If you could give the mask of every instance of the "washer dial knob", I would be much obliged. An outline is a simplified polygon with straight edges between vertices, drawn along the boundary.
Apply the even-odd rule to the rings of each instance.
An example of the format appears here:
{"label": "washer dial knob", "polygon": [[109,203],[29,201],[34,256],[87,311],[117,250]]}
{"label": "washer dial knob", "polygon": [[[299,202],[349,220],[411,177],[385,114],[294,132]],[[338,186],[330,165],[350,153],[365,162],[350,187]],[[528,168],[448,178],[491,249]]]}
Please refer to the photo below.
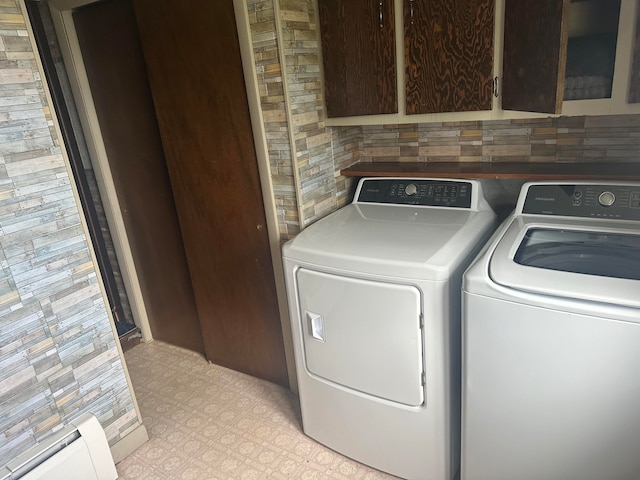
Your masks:
{"label": "washer dial knob", "polygon": [[412,184],[407,185],[405,189],[405,191],[406,195],[411,196],[415,195],[417,192],[417,188],[415,184],[411,183]]}
{"label": "washer dial knob", "polygon": [[599,203],[603,206],[608,207],[614,204],[616,196],[612,192],[608,191],[605,191],[600,194],[598,198]]}

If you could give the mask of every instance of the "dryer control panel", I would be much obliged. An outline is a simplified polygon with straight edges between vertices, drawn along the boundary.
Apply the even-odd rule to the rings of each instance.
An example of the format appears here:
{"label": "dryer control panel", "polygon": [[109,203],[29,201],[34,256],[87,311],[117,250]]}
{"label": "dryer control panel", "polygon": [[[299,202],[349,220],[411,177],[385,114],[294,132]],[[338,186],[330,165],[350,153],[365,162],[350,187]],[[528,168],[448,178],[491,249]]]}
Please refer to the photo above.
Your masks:
{"label": "dryer control panel", "polygon": [[379,178],[381,179],[367,179],[363,181],[358,192],[356,202],[361,203],[376,203],[401,204],[423,206],[439,206],[461,208],[471,208],[472,184],[468,182],[460,181],[413,179]]}
{"label": "dryer control panel", "polygon": [[522,208],[522,213],[610,219],[629,220],[640,220],[640,184],[636,185],[571,184],[560,184],[556,185],[544,184],[534,184],[529,186]]}

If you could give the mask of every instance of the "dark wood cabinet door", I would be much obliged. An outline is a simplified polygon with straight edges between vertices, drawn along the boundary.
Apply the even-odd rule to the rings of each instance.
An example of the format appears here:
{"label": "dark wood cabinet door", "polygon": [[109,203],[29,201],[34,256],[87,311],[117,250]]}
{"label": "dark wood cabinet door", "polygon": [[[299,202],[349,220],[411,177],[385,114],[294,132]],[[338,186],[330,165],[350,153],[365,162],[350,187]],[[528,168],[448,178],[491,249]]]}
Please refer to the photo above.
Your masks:
{"label": "dark wood cabinet door", "polygon": [[289,385],[268,235],[232,0],[133,0],[137,20],[188,261],[202,330],[207,358],[215,363],[284,385]]}
{"label": "dark wood cabinet door", "polygon": [[413,114],[491,110],[492,98],[494,18],[494,0],[404,0],[404,28],[406,84],[406,113]]}
{"label": "dark wood cabinet door", "polygon": [[505,9],[504,36],[502,109],[507,110],[519,110],[554,114],[560,113],[563,99],[567,40],[566,20],[568,16],[569,0],[506,0]]}
{"label": "dark wood cabinet door", "polygon": [[325,100],[328,117],[397,113],[397,98],[394,15],[393,0],[318,0],[319,19],[321,34],[325,87]]}

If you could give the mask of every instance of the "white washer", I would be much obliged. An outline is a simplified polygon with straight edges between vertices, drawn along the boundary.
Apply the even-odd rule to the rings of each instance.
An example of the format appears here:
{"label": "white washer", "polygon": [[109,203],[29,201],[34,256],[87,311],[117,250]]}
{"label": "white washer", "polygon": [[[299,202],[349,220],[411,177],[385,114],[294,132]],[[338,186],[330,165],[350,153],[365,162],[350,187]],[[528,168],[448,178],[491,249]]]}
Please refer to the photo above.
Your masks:
{"label": "white washer", "polygon": [[387,178],[368,178],[359,181],[354,202],[303,230],[296,238],[284,245],[284,260],[304,433],[333,449],[367,465],[408,479],[451,480],[459,467],[460,292],[462,273],[495,226],[495,214],[484,199],[480,184],[475,181]]}
{"label": "white washer", "polygon": [[463,277],[463,375],[462,480],[640,480],[640,246],[640,184],[536,183],[523,186],[514,214],[508,218]]}

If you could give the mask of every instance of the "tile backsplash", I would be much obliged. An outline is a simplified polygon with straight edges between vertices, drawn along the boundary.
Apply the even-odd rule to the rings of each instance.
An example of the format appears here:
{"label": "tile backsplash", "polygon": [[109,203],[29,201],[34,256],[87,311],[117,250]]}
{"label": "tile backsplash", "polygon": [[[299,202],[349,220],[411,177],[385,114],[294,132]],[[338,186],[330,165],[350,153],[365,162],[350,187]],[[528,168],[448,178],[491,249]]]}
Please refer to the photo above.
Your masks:
{"label": "tile backsplash", "polygon": [[409,124],[396,126],[392,125],[362,127],[363,147],[360,161],[455,162],[460,161],[481,162],[640,162],[640,115],[606,116],[549,117],[537,119]]}

